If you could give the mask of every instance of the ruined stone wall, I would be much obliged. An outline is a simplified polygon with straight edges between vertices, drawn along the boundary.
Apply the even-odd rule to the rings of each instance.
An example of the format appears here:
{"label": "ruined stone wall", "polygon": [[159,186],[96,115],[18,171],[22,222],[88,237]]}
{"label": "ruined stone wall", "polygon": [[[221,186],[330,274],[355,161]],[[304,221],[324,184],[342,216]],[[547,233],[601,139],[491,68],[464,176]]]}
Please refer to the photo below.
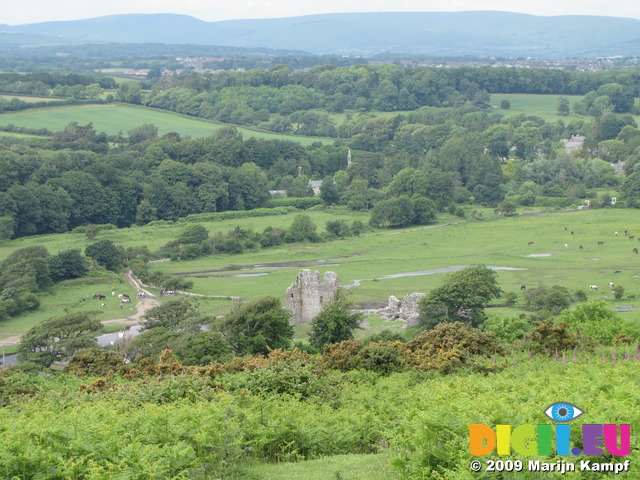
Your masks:
{"label": "ruined stone wall", "polygon": [[324,304],[333,300],[335,297],[339,287],[339,281],[336,273],[328,271],[324,273],[322,282],[320,282],[320,272],[303,269],[298,272],[296,279],[286,291],[284,304],[286,309],[294,313],[289,323],[293,325],[304,323],[310,323],[320,312]]}
{"label": "ruined stone wall", "polygon": [[392,295],[389,297],[387,307],[376,311],[374,313],[380,316],[382,321],[402,321],[406,322],[406,327],[416,326],[419,322],[419,301],[427,295],[423,293],[414,293],[406,296],[401,300]]}

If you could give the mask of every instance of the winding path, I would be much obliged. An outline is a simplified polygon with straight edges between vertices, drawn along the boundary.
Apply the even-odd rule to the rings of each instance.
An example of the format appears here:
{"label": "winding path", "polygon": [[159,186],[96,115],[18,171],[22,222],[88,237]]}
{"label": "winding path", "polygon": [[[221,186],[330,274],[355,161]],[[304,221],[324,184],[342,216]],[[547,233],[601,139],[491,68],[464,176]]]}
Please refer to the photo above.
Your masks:
{"label": "winding path", "polygon": [[[123,324],[127,326],[133,326],[138,324],[142,316],[150,309],[160,305],[154,294],[145,289],[141,283],[133,274],[131,270],[127,270],[124,275],[128,282],[133,286],[137,293],[143,293],[146,295],[141,298],[137,298],[136,312],[130,316],[102,321],[100,322],[105,325],[110,324]],[[20,336],[11,336],[0,340],[0,346],[6,346],[15,345],[20,342]]]}
{"label": "winding path", "polygon": [[110,324],[124,324],[128,326],[137,325],[142,316],[150,309],[160,305],[154,294],[145,289],[143,285],[133,274],[131,270],[127,270],[124,275],[127,281],[133,286],[136,291],[136,294],[144,293],[144,297],[137,297],[136,312],[130,316],[114,319],[101,321],[101,323],[105,325]]}

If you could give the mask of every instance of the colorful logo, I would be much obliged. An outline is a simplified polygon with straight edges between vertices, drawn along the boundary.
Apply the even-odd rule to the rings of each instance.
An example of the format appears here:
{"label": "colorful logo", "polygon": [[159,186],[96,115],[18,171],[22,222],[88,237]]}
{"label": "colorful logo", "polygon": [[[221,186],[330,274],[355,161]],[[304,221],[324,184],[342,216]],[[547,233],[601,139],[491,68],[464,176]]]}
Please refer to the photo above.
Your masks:
{"label": "colorful logo", "polygon": [[549,406],[544,412],[546,416],[553,420],[557,422],[567,422],[575,419],[584,413],[581,409],[569,403],[562,402],[558,402]]}
{"label": "colorful logo", "polygon": [[[598,456],[608,453],[614,456],[630,456],[630,424],[581,424],[582,447],[571,447],[571,425],[564,423],[554,425],[548,424],[525,424],[514,427],[510,425],[496,425],[495,429],[483,424],[475,424],[469,425],[471,455],[480,456],[489,455],[495,451],[499,455],[510,455],[514,452],[524,456],[549,456],[554,453],[560,456],[578,455]],[[569,422],[584,414],[579,407],[566,402],[556,402],[545,409],[544,414],[554,422]]]}

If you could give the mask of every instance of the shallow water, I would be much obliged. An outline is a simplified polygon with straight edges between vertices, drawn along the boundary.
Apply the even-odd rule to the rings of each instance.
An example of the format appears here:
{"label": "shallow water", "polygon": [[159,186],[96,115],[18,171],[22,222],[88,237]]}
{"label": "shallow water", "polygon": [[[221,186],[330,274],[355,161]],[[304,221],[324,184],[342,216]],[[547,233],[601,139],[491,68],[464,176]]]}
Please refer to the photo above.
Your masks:
{"label": "shallow water", "polygon": [[120,336],[121,332],[114,332],[106,334],[101,335],[95,338],[100,346],[106,346],[111,344],[111,342],[115,342],[120,339],[127,339],[135,337],[141,333],[142,325],[135,325],[124,331],[123,336]]}
{"label": "shallow water", "polygon": [[[434,269],[399,273],[395,274],[384,275],[380,277],[354,280],[350,285],[342,285],[343,288],[349,288],[357,286],[360,286],[362,281],[367,281],[391,279],[415,276],[420,276],[459,271],[467,267],[465,264],[461,266],[453,266]],[[529,270],[524,268],[493,266],[488,266],[489,269],[499,271],[514,271]]]}

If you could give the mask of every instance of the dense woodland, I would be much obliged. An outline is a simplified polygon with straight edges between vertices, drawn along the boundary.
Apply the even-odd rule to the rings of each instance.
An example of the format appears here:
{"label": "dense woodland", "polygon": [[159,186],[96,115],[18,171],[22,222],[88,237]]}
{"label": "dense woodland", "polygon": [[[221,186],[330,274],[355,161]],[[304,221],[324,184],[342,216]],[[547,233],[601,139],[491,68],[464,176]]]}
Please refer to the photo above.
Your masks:
{"label": "dense woodland", "polygon": [[[231,126],[203,139],[181,138],[177,133],[158,137],[156,126],[146,124],[111,137],[87,125],[70,124],[61,132],[29,132],[9,126],[4,129],[46,135],[39,139],[2,138],[0,149],[0,209],[4,238],[65,231],[88,224],[112,224],[121,227],[158,220],[174,220],[194,213],[253,209],[267,205],[270,190],[287,190],[289,197],[310,197],[309,179],[325,180],[321,198],[328,204],[343,204],[354,209],[372,210],[379,201],[383,211],[403,196],[429,199],[439,210],[470,202],[496,207],[507,198],[522,205],[568,206],[588,197],[603,205],[606,199],[597,199],[597,188],[620,190],[623,204],[635,206],[640,195],[635,167],[640,156],[640,137],[634,117],[638,70],[593,73],[519,69],[405,69],[393,66],[371,67],[323,67],[293,74],[288,67],[264,70],[171,76],[159,78],[149,91],[134,82],[116,86],[112,78],[91,75],[46,73],[0,75],[1,91],[59,96],[67,101],[92,101],[110,88],[107,100],[142,104],[238,124],[255,124],[272,131],[323,136],[308,148],[291,141],[244,138]],[[584,113],[584,119],[550,123],[538,118],[489,108],[489,91],[587,94],[574,108]],[[583,148],[568,154],[560,141],[578,133],[586,137]],[[418,217],[391,219],[387,213],[378,224],[396,227],[421,221]],[[18,100],[3,100],[4,108],[10,110],[32,105]],[[615,174],[609,162],[623,162],[627,177]],[[339,125],[330,113],[347,109],[347,113]],[[374,111],[403,111],[377,116]],[[354,162],[346,165],[349,150]]]}

